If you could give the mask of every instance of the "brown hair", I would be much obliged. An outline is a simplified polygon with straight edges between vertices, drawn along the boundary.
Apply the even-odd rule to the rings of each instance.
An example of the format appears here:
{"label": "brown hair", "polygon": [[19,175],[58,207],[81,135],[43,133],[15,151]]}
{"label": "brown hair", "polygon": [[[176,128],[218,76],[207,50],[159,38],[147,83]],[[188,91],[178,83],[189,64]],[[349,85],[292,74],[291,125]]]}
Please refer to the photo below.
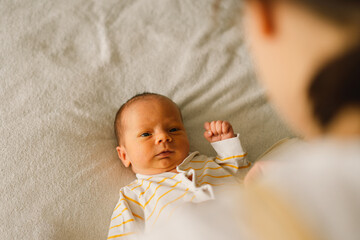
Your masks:
{"label": "brown hair", "polygon": [[[334,118],[346,107],[353,107],[360,108],[360,45],[352,47],[336,58],[332,59],[315,74],[308,88],[308,95],[312,104],[313,115],[325,131]],[[357,31],[356,37],[360,37],[360,31],[358,27],[360,24],[360,0],[287,0],[299,3],[315,12],[319,15],[340,26],[350,26]],[[275,0],[258,0],[261,1],[277,1]]]}
{"label": "brown hair", "polygon": [[[360,107],[360,44],[345,52],[336,59],[333,59],[316,74],[310,84],[308,91],[308,95],[312,104],[313,114],[325,131],[326,128],[340,111],[346,107]],[[306,7],[311,11],[341,27],[344,26],[349,26],[356,30],[358,38],[360,35],[360,31],[358,27],[360,24],[360,0],[246,0],[249,1],[258,1],[269,5],[273,2],[278,1],[291,1]],[[221,0],[214,0],[213,7],[216,14],[220,9]]]}
{"label": "brown hair", "polygon": [[356,107],[360,108],[360,45],[340,57],[331,61],[318,72],[309,86],[309,97],[313,105],[313,113],[322,127],[325,129],[342,109],[346,107]]}

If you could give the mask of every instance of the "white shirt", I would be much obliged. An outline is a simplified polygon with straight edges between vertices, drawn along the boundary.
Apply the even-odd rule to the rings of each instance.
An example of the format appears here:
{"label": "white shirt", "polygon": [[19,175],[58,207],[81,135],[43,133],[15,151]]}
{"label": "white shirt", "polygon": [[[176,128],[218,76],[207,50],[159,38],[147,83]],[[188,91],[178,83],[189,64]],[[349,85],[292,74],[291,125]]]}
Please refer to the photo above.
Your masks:
{"label": "white shirt", "polygon": [[197,152],[192,153],[176,168],[179,173],[167,172],[154,175],[147,175],[137,174],[137,179],[125,187],[121,188],[119,201],[114,210],[111,221],[109,230],[108,239],[136,239],[137,233],[143,233],[152,228],[160,219],[165,220],[171,216],[177,208],[186,203],[197,203],[209,200],[214,199],[214,188],[225,185],[237,184],[238,180],[234,176],[238,174],[244,176],[250,164],[245,158],[246,154],[243,150],[238,136],[233,138],[211,143],[218,155],[216,158],[210,158]]}
{"label": "white shirt", "polygon": [[[181,240],[185,235],[187,240],[204,239],[210,240],[225,239],[229,240],[236,239],[322,239],[335,240],[339,239],[358,240],[360,235],[360,139],[348,140],[320,139],[308,143],[300,142],[282,149],[263,170],[263,177],[258,182],[261,191],[255,188],[255,197],[260,196],[264,198],[247,198],[253,196],[254,186],[244,189],[240,188],[236,189],[216,201],[211,201],[196,207],[189,205],[189,209],[184,209],[170,222],[146,237],[147,240],[160,240],[164,239]],[[177,229],[181,229],[182,235],[174,234]],[[309,238],[301,238],[305,235]]]}

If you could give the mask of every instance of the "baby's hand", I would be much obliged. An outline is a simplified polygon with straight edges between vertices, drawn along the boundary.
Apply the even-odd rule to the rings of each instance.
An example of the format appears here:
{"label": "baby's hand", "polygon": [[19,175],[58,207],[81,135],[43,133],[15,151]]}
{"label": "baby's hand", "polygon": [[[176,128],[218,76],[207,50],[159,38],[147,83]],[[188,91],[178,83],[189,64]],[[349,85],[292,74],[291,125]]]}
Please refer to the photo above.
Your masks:
{"label": "baby's hand", "polygon": [[205,133],[204,131],[204,136],[210,143],[235,137],[234,132],[230,123],[226,121],[222,121],[218,120],[219,121],[206,122],[204,123]]}

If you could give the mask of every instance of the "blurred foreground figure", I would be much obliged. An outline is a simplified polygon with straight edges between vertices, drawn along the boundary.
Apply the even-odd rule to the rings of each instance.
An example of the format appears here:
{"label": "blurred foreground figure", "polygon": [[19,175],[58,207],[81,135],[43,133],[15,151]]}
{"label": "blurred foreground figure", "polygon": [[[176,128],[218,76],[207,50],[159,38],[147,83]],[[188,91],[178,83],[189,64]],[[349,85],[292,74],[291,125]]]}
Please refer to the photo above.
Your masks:
{"label": "blurred foreground figure", "polygon": [[155,230],[153,234],[143,239],[183,239],[185,235],[187,239],[275,239],[359,239],[360,231],[358,224],[360,220],[360,163],[359,158],[360,154],[359,141],[341,141],[329,140],[308,143],[304,142],[294,142],[282,145],[276,152],[277,159],[267,166],[263,176],[256,183],[252,183],[245,189],[240,187],[225,190],[219,194],[220,199],[201,205],[189,205],[176,211],[172,219],[166,223],[162,223],[163,227]]}
{"label": "blurred foreground figure", "polygon": [[[247,187],[224,190],[222,199],[200,206],[189,205],[180,211],[160,229],[154,230],[154,234],[144,239],[311,239],[360,239],[360,67],[360,1],[354,0],[244,0],[244,26],[260,79],[266,88],[270,100],[292,129],[305,139],[301,141],[284,144],[270,155],[270,160],[256,163],[246,179]],[[217,1],[215,5],[220,12],[222,1]]]}

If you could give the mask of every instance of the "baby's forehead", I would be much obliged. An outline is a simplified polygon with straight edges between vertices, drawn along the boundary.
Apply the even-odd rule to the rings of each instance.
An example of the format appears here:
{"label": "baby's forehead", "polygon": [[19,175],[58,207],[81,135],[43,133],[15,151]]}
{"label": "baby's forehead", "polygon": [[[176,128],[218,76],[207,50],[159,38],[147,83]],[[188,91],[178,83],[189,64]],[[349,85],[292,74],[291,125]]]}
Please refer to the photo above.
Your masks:
{"label": "baby's forehead", "polygon": [[140,106],[147,105],[151,105],[170,106],[177,108],[177,106],[172,100],[168,98],[163,96],[151,95],[149,96],[144,96],[134,99],[130,102],[129,101],[125,109],[129,109],[134,108],[140,105]]}
{"label": "baby's forehead", "polygon": [[148,112],[146,111],[151,111],[152,108],[156,107],[165,108],[171,111],[166,111],[165,114],[167,113],[169,116],[173,116],[173,110],[178,111],[181,119],[182,119],[181,112],[178,106],[170,99],[164,96],[152,95],[148,96],[143,96],[139,98],[135,99],[128,103],[123,112],[122,113],[122,117],[121,115],[122,121],[130,112],[130,114],[134,114],[134,112],[143,111]]}

